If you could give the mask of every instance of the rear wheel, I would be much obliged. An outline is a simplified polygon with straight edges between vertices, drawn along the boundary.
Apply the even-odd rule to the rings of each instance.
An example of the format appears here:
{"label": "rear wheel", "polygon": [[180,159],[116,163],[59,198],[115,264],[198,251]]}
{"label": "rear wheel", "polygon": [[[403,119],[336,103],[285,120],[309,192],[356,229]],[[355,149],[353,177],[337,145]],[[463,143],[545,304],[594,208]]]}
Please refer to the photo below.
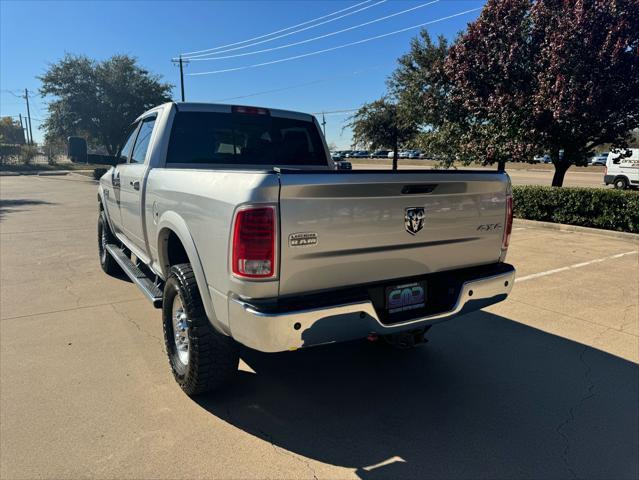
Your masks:
{"label": "rear wheel", "polygon": [[187,395],[191,396],[217,389],[229,382],[237,372],[239,361],[239,345],[230,337],[217,332],[213,327],[206,316],[194,274],[189,263],[172,266],[164,288],[163,305],[163,327],[165,344],[169,362],[174,378]]}
{"label": "rear wheel", "polygon": [[106,244],[118,244],[117,240],[111,231],[104,210],[100,210],[98,221],[98,240],[99,258],[101,267],[104,272],[110,275],[117,275],[121,273],[121,268],[110,254],[106,251]]}
{"label": "rear wheel", "polygon": [[628,182],[626,178],[624,177],[619,177],[615,179],[614,184],[614,188],[617,189],[626,189],[628,186]]}

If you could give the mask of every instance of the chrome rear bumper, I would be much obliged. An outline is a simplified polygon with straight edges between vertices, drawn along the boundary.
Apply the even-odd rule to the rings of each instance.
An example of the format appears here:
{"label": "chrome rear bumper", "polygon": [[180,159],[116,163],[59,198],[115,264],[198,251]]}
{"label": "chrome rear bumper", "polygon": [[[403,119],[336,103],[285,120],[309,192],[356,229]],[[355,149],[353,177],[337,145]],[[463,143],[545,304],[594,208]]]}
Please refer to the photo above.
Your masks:
{"label": "chrome rear bumper", "polygon": [[370,300],[314,309],[290,311],[274,313],[261,311],[249,303],[239,298],[229,297],[229,316],[231,333],[234,339],[246,346],[264,352],[277,352],[296,349],[304,347],[363,338],[372,333],[383,335],[419,328],[446,320],[458,315],[477,310],[505,299],[512,289],[516,273],[514,269],[503,273],[464,282],[454,307],[448,311],[403,322],[388,325],[381,322],[373,304]]}

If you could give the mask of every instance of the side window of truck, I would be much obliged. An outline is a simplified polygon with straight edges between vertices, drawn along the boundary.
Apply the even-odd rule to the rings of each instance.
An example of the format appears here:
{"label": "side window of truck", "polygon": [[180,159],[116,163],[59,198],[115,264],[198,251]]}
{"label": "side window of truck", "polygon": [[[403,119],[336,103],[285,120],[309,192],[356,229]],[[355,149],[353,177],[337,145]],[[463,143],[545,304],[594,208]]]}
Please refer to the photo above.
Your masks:
{"label": "side window of truck", "polygon": [[149,144],[156,118],[155,116],[143,119],[132,153],[130,160],[130,164],[144,163]]}
{"label": "side window of truck", "polygon": [[135,138],[136,138],[137,128],[139,124],[135,122],[135,124],[131,126],[128,132],[125,143],[123,145],[118,156],[118,163],[127,163],[129,157],[132,149]]}

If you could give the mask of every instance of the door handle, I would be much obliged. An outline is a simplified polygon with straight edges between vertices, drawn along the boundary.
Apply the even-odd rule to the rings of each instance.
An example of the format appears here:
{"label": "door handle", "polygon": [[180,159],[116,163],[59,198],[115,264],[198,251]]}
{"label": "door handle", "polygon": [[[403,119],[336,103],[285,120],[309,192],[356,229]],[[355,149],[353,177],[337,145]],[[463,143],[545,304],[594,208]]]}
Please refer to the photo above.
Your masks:
{"label": "door handle", "polygon": [[133,186],[134,190],[139,191],[140,189],[140,182],[138,181],[132,181],[131,180],[130,185]]}

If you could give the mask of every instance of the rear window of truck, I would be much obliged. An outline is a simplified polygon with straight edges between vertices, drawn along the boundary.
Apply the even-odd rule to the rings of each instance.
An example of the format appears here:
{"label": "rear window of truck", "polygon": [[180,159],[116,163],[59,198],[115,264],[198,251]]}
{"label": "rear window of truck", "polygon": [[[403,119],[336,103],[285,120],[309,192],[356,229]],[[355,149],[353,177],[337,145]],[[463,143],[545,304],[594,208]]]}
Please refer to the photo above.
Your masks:
{"label": "rear window of truck", "polygon": [[327,165],[323,144],[315,124],[308,121],[254,114],[206,112],[177,112],[173,122],[167,154],[167,163],[180,164],[227,164],[250,165]]}

